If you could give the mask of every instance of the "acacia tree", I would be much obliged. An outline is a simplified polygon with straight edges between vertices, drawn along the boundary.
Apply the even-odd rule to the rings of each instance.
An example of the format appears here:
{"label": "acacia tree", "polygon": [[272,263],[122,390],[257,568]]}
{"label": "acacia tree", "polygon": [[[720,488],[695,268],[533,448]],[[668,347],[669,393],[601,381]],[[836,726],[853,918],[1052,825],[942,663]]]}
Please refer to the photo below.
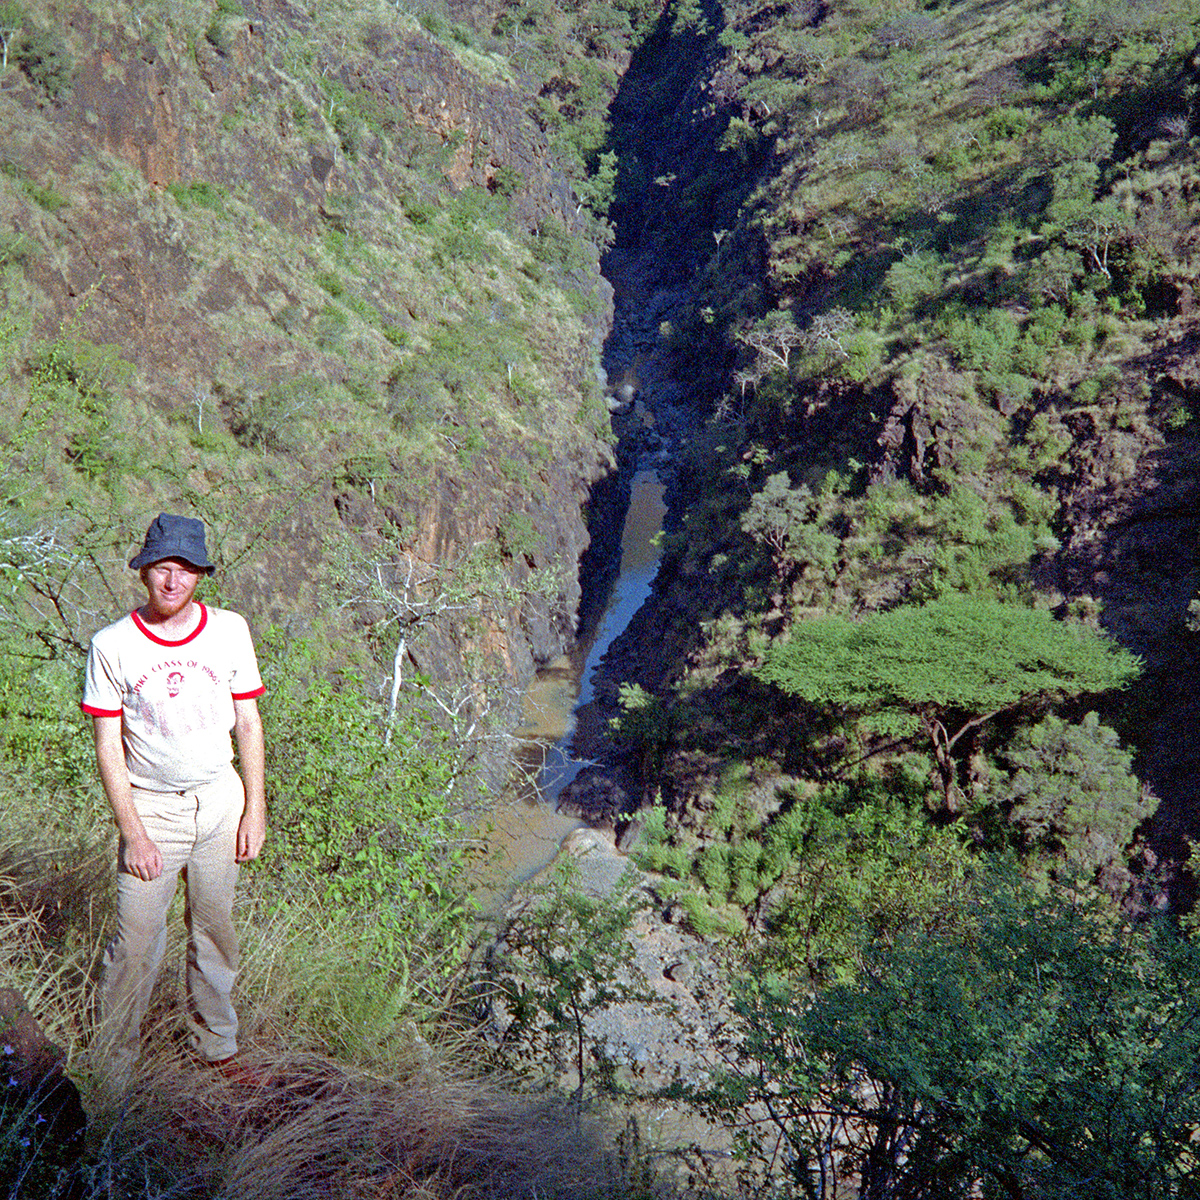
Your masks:
{"label": "acacia tree", "polygon": [[1126,686],[1140,671],[1139,661],[1084,625],[1055,619],[1048,612],[954,594],[919,606],[907,605],[857,622],[833,615],[794,627],[788,638],[770,645],[753,675],[791,695],[860,718],[869,714],[895,733],[922,731],[933,751],[947,809],[955,811],[953,796],[957,772],[954,750],[964,735],[1000,713],[1062,698],[1103,692]]}

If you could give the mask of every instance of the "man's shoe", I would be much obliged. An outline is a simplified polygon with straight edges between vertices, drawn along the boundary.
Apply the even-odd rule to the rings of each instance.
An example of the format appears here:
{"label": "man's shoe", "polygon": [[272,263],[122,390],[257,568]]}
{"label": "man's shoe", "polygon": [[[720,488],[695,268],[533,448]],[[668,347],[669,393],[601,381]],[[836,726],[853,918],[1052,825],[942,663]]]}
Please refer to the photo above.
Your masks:
{"label": "man's shoe", "polygon": [[272,1077],[265,1070],[244,1064],[236,1054],[217,1060],[205,1060],[205,1065],[219,1074],[230,1083],[242,1086],[257,1088],[265,1087],[272,1082]]}

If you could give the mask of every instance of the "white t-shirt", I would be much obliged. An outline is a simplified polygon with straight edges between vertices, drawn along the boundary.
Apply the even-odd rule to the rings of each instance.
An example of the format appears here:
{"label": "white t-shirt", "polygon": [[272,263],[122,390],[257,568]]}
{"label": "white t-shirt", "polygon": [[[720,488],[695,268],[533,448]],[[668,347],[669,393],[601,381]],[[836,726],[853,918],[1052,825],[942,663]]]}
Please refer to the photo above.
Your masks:
{"label": "white t-shirt", "polygon": [[95,633],[89,650],[82,709],[91,716],[121,716],[125,758],[133,785],[157,791],[185,790],[214,780],[230,768],[233,752],[234,701],[255,698],[264,692],[248,625],[239,614],[198,604],[200,616],[195,630],[176,642],[157,637],[135,612]]}

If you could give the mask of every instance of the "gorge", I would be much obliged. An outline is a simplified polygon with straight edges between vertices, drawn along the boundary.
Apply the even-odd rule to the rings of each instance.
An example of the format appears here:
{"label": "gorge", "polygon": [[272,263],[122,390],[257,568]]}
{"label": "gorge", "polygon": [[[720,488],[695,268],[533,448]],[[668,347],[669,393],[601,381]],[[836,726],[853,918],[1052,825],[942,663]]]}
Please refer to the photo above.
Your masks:
{"label": "gorge", "polygon": [[[49,1197],[591,1197],[1087,1195],[1184,1197],[1196,1186],[1195,961],[1197,453],[1200,448],[1200,16],[1189,1],[987,0],[793,3],[293,0],[25,0],[0,6],[0,447],[0,720],[7,841],[0,845],[0,935],[6,978],[64,1052],[107,1160],[29,1155],[26,1117],[5,1112],[0,1161]],[[202,1089],[172,1046],[158,1047],[115,1116],[89,1082],[87,998],[108,915],[110,825],[75,702],[87,638],[135,595],[128,550],[160,508],[203,517],[220,571],[207,598],[248,613],[264,667],[273,838],[247,884],[242,992],[253,1046],[284,1082],[251,1099]],[[567,698],[522,762],[527,776],[570,751],[513,877],[527,884],[558,848],[605,847],[602,888],[541,873],[506,912],[506,937],[485,953],[468,896],[475,821],[506,791],[530,685]],[[624,530],[644,552],[610,626],[600,625]]]}

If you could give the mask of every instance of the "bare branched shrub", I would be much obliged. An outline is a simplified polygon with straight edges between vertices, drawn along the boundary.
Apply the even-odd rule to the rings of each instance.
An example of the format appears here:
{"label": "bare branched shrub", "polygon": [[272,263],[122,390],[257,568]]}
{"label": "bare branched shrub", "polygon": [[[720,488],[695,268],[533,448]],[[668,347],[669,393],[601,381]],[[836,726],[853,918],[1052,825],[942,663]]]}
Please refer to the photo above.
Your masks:
{"label": "bare branched shrub", "polygon": [[995,107],[1015,103],[1027,90],[1027,85],[1017,70],[1010,64],[1005,64],[987,71],[976,84],[971,97],[974,104],[983,109],[990,109]]}
{"label": "bare branched shrub", "polygon": [[842,307],[835,307],[827,312],[818,314],[814,317],[807,333],[807,345],[812,353],[832,353],[842,358],[849,357],[842,344],[843,336],[854,329],[855,323],[854,315]]}
{"label": "bare branched shrub", "polygon": [[1189,129],[1189,121],[1186,114],[1174,114],[1164,117],[1160,122],[1159,128],[1164,135],[1175,139],[1180,139],[1186,137]]}
{"label": "bare branched shrub", "polygon": [[850,120],[856,123],[865,123],[874,119],[879,115],[891,86],[881,72],[860,59],[848,59],[838,71],[833,88],[836,101],[844,107]]}
{"label": "bare branched shrub", "polygon": [[[761,363],[765,366],[764,374],[772,369],[788,370],[792,353],[804,344],[805,336],[795,323],[790,313],[782,310],[777,310],[737,335],[737,340],[755,352],[756,364]],[[752,381],[755,385],[762,375]]]}
{"label": "bare branched shrub", "polygon": [[897,49],[914,50],[927,45],[937,37],[940,29],[939,23],[933,18],[923,13],[902,13],[881,25],[874,33],[877,44],[887,49]]}

